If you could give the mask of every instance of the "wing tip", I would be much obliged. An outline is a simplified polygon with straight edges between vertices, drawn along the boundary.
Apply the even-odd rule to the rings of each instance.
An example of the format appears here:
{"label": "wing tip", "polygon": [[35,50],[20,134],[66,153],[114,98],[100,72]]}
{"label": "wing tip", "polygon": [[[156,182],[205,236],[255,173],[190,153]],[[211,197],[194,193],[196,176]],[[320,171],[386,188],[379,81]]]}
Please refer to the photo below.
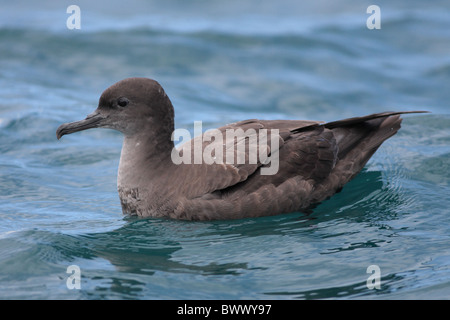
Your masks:
{"label": "wing tip", "polygon": [[366,116],[349,118],[330,122],[323,124],[324,128],[331,129],[336,128],[341,126],[345,126],[352,125],[371,120],[379,118],[387,117],[404,114],[423,113],[431,113],[430,111],[426,111],[423,110],[419,111],[390,111],[379,113],[371,114]]}

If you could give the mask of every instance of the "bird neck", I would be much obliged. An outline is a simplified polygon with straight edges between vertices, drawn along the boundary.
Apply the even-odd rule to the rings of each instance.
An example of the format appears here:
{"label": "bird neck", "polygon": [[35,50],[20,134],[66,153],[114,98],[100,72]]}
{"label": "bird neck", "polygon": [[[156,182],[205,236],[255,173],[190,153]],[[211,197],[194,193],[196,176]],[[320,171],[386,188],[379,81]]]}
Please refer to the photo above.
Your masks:
{"label": "bird neck", "polygon": [[171,153],[174,145],[171,139],[171,134],[166,134],[159,132],[159,135],[155,135],[143,133],[124,137],[118,173],[118,187],[136,188],[143,184],[147,184],[155,177],[170,169],[171,166],[175,166],[171,159]]}

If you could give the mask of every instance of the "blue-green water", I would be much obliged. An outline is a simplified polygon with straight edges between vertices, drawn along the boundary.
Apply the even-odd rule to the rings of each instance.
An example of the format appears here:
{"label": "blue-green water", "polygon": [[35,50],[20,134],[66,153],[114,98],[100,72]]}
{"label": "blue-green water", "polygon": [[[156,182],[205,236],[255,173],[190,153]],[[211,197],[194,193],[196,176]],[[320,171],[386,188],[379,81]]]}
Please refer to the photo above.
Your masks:
{"label": "blue-green water", "polygon": [[[381,29],[369,30],[366,26],[368,1],[316,1],[312,4],[298,1],[179,1],[76,1],[81,10],[81,30],[66,29],[68,1],[0,1],[0,299],[414,299],[450,299],[450,105],[450,6],[448,1],[376,1],[381,9]],[[210,128],[246,118],[332,120],[388,110],[430,110],[431,115],[405,115],[402,130],[380,148],[361,173],[339,193],[308,214],[294,213],[265,218],[210,222],[191,222],[123,217],[116,191],[116,176],[122,137],[111,130],[90,130],[56,140],[55,131],[60,123],[81,119],[95,109],[100,93],[112,83],[129,76],[152,77],[162,84],[175,106],[177,127],[192,128],[193,122],[200,120]],[[78,265],[81,272],[81,289],[69,290],[66,283],[69,265]],[[369,265],[377,265],[381,271],[380,289],[368,289]]]}

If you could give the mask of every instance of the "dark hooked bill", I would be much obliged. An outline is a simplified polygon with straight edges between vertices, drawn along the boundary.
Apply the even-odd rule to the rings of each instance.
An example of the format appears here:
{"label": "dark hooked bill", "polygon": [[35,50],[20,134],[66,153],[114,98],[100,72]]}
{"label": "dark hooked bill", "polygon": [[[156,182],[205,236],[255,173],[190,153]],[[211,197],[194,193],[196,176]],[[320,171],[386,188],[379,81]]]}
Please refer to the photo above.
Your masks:
{"label": "dark hooked bill", "polygon": [[58,140],[64,135],[93,128],[97,128],[100,127],[102,122],[106,117],[97,112],[88,115],[84,120],[68,123],[63,124],[58,127],[56,134]]}

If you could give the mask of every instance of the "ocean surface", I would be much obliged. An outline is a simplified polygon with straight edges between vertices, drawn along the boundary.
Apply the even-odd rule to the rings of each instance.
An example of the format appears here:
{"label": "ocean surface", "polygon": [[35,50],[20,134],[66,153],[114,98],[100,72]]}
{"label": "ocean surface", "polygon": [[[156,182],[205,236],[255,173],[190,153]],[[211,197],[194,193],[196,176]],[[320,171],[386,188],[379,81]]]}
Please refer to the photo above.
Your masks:
{"label": "ocean surface", "polygon": [[[66,24],[72,13],[65,12],[72,1],[0,1],[0,299],[450,299],[450,3],[446,1],[379,1],[381,29],[367,28],[369,1],[218,1],[75,1],[80,9],[80,29],[69,29]],[[96,108],[101,92],[115,82],[134,75],[158,79],[175,105],[177,127],[192,130],[194,121],[203,121],[204,130],[248,118],[331,120],[390,110],[429,110],[431,114],[405,115],[400,132],[383,144],[363,170],[342,191],[307,214],[298,212],[263,218],[208,222],[190,222],[161,219],[142,219],[123,216],[115,186],[122,139],[119,133],[105,129],[88,130],[56,140],[55,129],[63,123],[82,119]],[[78,266],[79,273],[72,273],[69,266]]]}

